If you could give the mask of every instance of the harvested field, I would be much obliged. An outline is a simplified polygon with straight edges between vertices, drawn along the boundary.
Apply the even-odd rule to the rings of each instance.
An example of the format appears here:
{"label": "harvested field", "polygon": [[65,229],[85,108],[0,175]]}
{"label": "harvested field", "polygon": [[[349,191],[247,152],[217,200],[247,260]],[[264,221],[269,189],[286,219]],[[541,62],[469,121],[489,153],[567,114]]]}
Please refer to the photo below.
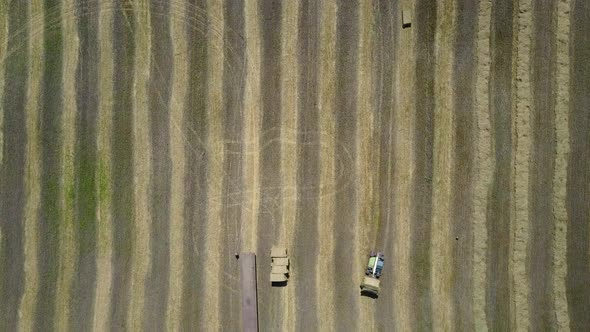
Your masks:
{"label": "harvested field", "polygon": [[[0,331],[209,330],[238,331],[241,327],[239,268],[233,253],[248,250],[257,253],[258,312],[260,331],[553,330],[585,331],[590,325],[590,4],[583,0],[443,0],[353,0],[107,0],[0,1]],[[378,299],[361,296],[359,287],[370,250],[383,251],[386,260]],[[292,260],[288,286],[270,286],[270,247],[285,244]],[[401,9],[413,11],[412,27],[401,29]]]}

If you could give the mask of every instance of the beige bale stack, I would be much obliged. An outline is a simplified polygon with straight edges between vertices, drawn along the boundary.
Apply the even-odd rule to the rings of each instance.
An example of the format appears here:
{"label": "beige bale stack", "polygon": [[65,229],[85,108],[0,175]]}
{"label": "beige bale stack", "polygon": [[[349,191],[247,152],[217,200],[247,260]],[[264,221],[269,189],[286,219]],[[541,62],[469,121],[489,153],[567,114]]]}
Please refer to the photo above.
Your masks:
{"label": "beige bale stack", "polygon": [[289,275],[289,261],[286,248],[273,246],[271,249],[271,269],[270,280],[272,284],[283,284],[287,282]]}

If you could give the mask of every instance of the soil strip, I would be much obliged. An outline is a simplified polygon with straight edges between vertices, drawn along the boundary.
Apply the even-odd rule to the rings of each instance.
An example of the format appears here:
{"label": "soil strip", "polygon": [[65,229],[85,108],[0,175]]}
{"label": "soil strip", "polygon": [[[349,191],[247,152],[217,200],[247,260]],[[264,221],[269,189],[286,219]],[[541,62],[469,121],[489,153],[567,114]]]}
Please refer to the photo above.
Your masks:
{"label": "soil strip", "polygon": [[[411,143],[415,137],[415,118],[416,114],[415,109],[416,101],[415,96],[416,72],[416,29],[411,28],[400,29],[401,17],[398,10],[398,25],[393,27],[398,31],[395,41],[394,50],[397,61],[394,73],[394,95],[398,106],[393,114],[393,161],[393,204],[394,213],[393,220],[393,248],[392,260],[395,264],[395,268],[392,273],[396,275],[395,283],[393,287],[395,326],[396,330],[405,330],[415,322],[413,306],[409,305],[413,300],[411,263],[410,259],[411,251],[411,237],[412,227],[411,220],[412,208],[410,200],[413,190],[415,161],[417,152]],[[406,2],[406,8],[412,8],[410,4]]]}
{"label": "soil strip", "polygon": [[134,12],[128,8],[132,5],[126,0],[116,0],[113,21],[113,72],[118,74],[113,75],[113,108],[112,112],[111,165],[111,177],[113,185],[112,196],[112,226],[113,246],[112,265],[113,275],[110,311],[110,330],[128,330],[127,316],[130,300],[132,257],[134,247],[133,240],[136,227],[134,216],[134,169],[133,165],[134,155],[133,124],[133,86],[135,71],[135,39]]}
{"label": "soil strip", "polygon": [[556,30],[557,26],[556,3],[551,1],[534,1],[533,6],[533,17],[531,75],[533,101],[531,118],[532,122],[532,146],[530,168],[530,222],[529,263],[528,270],[531,290],[529,299],[530,311],[530,329],[536,331],[557,329],[553,295],[553,246],[547,244],[551,243],[555,227],[552,213],[553,209],[553,182],[555,165],[556,141],[555,128],[556,82]]}
{"label": "soil strip", "polygon": [[[337,2],[338,6],[336,50],[337,54],[336,63],[336,100],[335,104],[336,112],[335,116],[336,124],[336,143],[335,158],[349,154],[351,158],[350,163],[337,163],[336,168],[336,173],[341,175],[352,184],[357,177],[355,163],[356,147],[357,91],[357,76],[359,29],[358,25],[359,6],[357,2],[341,0]],[[357,219],[357,186],[350,185],[346,190],[338,190],[335,195],[335,222],[334,232],[335,240],[333,270],[335,276],[334,291],[335,315],[334,329],[338,331],[349,330],[357,330],[360,325],[356,318],[359,314],[358,270],[356,265],[351,263],[351,258],[357,256],[355,226]]]}
{"label": "soil strip", "polygon": [[[244,33],[244,2],[229,2],[224,4],[224,57],[226,63],[231,62],[232,66],[223,66],[223,109],[219,111],[223,114],[223,132],[225,157],[223,162],[222,213],[219,243],[223,244],[220,248],[218,261],[221,271],[237,278],[239,274],[238,265],[233,254],[240,248],[240,221],[243,198],[242,183],[242,140],[243,102],[245,71],[245,45],[242,37]],[[237,330],[240,325],[240,302],[238,298],[239,294],[229,287],[227,281],[219,282],[219,297],[218,316],[221,330]]]}
{"label": "soil strip", "polygon": [[35,330],[43,330],[54,325],[54,318],[59,264],[59,236],[63,226],[64,215],[60,199],[63,193],[63,186],[61,174],[62,166],[62,146],[63,142],[62,133],[63,93],[63,50],[61,12],[55,8],[61,8],[60,0],[51,0],[44,3],[44,60],[45,65],[43,75],[42,93],[40,105],[42,109],[40,123],[41,152],[42,165],[41,204],[39,222],[39,268],[40,280],[37,298],[35,325]]}
{"label": "soil strip", "polygon": [[488,251],[487,256],[486,310],[488,326],[498,330],[510,330],[512,322],[511,317],[511,290],[509,265],[511,229],[510,225],[511,195],[512,124],[511,113],[505,110],[512,108],[513,40],[513,2],[509,0],[500,0],[493,3],[492,7],[491,34],[490,48],[491,52],[491,62],[489,86],[489,105],[490,119],[492,124],[493,150],[495,160],[493,180],[488,198],[487,215]]}
{"label": "soil strip", "polygon": [[570,329],[576,331],[586,329],[590,324],[590,286],[588,282],[590,278],[590,225],[588,221],[590,217],[590,156],[590,99],[590,49],[590,25],[588,19],[590,15],[590,2],[577,0],[573,4],[571,20],[571,52],[570,56],[571,66],[570,94],[571,98],[569,119],[570,145],[570,151],[567,174],[566,203],[569,220],[567,236],[567,266],[566,289],[568,300],[570,320]]}
{"label": "soil strip", "polygon": [[451,234],[455,239],[452,252],[454,281],[452,290],[455,313],[455,328],[462,331],[474,330],[473,303],[473,251],[474,240],[472,220],[472,212],[474,184],[476,179],[475,168],[476,146],[475,142],[477,126],[475,108],[476,60],[477,14],[479,7],[477,1],[461,0],[456,3],[456,32],[454,45],[453,78],[453,98],[455,122],[454,129],[455,133],[454,152],[452,158],[456,161],[452,173],[452,193],[453,193],[451,214],[452,226]]}
{"label": "soil strip", "polygon": [[[380,293],[384,295],[379,299],[379,303],[374,311],[374,319],[379,329],[384,329],[395,326],[395,297],[394,288],[397,284],[398,276],[395,271],[398,264],[393,263],[395,255],[394,246],[395,237],[394,230],[395,219],[394,214],[394,203],[395,187],[393,182],[396,163],[394,156],[395,142],[395,134],[393,129],[395,112],[399,111],[398,99],[394,92],[394,81],[398,72],[396,65],[397,55],[395,51],[395,44],[399,37],[399,30],[401,26],[400,15],[393,15],[398,12],[397,7],[393,2],[383,1],[373,8],[375,17],[377,33],[376,40],[377,57],[376,61],[377,73],[373,78],[376,91],[376,109],[380,119],[379,127],[376,127],[380,159],[378,172],[378,179],[374,189],[378,195],[378,209],[376,219],[378,225],[376,233],[376,247],[371,249],[379,250],[384,253],[386,262],[383,272],[388,281],[380,284]],[[366,260],[366,252],[362,257]]]}
{"label": "soil strip", "polygon": [[[354,227],[356,246],[354,265],[360,272],[367,262],[367,255],[370,250],[383,250],[374,247],[378,228],[380,224],[375,196],[376,178],[379,172],[379,167],[374,167],[380,163],[380,150],[376,148],[378,139],[375,128],[379,128],[381,111],[376,109],[377,86],[373,86],[376,75],[375,47],[376,31],[376,20],[371,2],[361,1],[359,5],[358,26],[359,31],[357,73],[357,92],[356,147],[355,171],[357,175],[354,182],[357,188],[356,195],[358,215]],[[363,322],[363,326],[369,330],[375,330],[374,310],[376,306],[375,301],[369,297],[361,297],[359,304],[359,320]]]}
{"label": "soil strip", "polygon": [[[0,330],[7,331],[15,331],[18,323],[18,309],[24,289],[25,273],[24,267],[25,251],[24,244],[25,228],[25,201],[26,197],[25,178],[25,168],[27,140],[26,116],[27,94],[27,86],[29,74],[29,50],[28,35],[21,38],[9,38],[7,44],[7,51],[15,50],[0,65],[4,66],[4,87],[2,105],[2,134],[4,138],[3,145],[0,170],[0,227],[2,235],[0,253],[0,296],[3,308],[0,312]],[[29,11],[26,3],[20,2],[10,2],[7,7],[1,9],[8,11],[8,33],[7,38],[27,25]]]}
{"label": "soil strip", "polygon": [[151,220],[150,241],[151,261],[150,266],[145,282],[144,330],[151,329],[163,331],[165,327],[169,286],[170,264],[170,218],[171,174],[172,169],[170,151],[170,102],[172,87],[172,71],[173,65],[172,42],[170,32],[170,3],[157,0],[150,0],[151,40],[151,55],[148,103],[150,134],[150,139],[152,150],[151,158],[150,193]]}
{"label": "soil strip", "polygon": [[455,6],[451,1],[437,6],[437,21],[435,41],[435,51],[436,57],[434,94],[435,100],[434,125],[433,159],[432,212],[431,245],[431,259],[432,315],[433,325],[444,331],[457,330],[454,326],[453,275],[453,248],[456,241],[452,240],[451,206],[452,202],[452,175],[457,163],[454,157],[455,108],[453,102],[453,70],[454,55],[453,48],[455,29]]}
{"label": "soil strip", "polygon": [[310,331],[319,330],[317,310],[304,310],[308,308],[317,308],[316,285],[316,265],[318,260],[315,254],[318,250],[318,204],[320,175],[319,154],[320,144],[318,97],[319,36],[319,3],[311,0],[303,0],[300,4],[299,12],[298,33],[298,71],[297,150],[298,163],[297,172],[297,200],[295,236],[293,243],[294,254],[293,262],[297,264],[297,275],[300,276],[296,284],[295,294],[296,300],[296,329]]}
{"label": "soil strip", "polygon": [[[74,230],[79,241],[77,265],[73,270],[77,271],[73,280],[70,304],[74,309],[70,319],[70,327],[75,330],[89,331],[93,322],[92,318],[94,302],[96,275],[96,252],[97,208],[98,193],[95,173],[97,169],[97,126],[99,99],[99,74],[98,70],[99,60],[99,47],[98,32],[99,10],[91,10],[88,15],[80,15],[77,30],[81,50],[76,71],[76,103],[77,107],[76,122],[76,136],[74,164],[75,180],[74,206],[75,210]],[[76,5],[79,9],[85,4],[95,7],[99,4],[94,0],[89,3],[84,0],[77,0]]]}
{"label": "soil strip", "polygon": [[433,160],[434,125],[434,115],[435,101],[434,92],[435,70],[435,29],[437,25],[437,8],[436,3],[430,1],[422,0],[416,3],[415,16],[415,21],[421,23],[416,25],[416,58],[415,113],[416,111],[414,139],[415,161],[412,201],[411,229],[410,270],[412,285],[412,306],[418,330],[432,330],[431,285],[431,228]]}
{"label": "soil strip", "polygon": [[207,136],[207,109],[206,100],[208,83],[207,68],[208,60],[207,41],[208,23],[199,19],[201,12],[207,9],[207,2],[192,0],[185,4],[186,16],[185,26],[187,43],[188,77],[186,99],[184,106],[184,123],[186,163],[185,168],[183,246],[183,280],[181,324],[183,330],[188,330],[192,327],[197,327],[204,320],[203,311],[197,304],[198,290],[205,289],[205,275],[197,273],[205,268],[205,226],[207,219],[207,161],[209,154],[206,148]]}
{"label": "soil strip", "polygon": [[[265,175],[261,177],[261,195],[258,225],[258,285],[268,285],[270,273],[270,250],[272,245],[280,245],[275,243],[280,235],[282,218],[281,155],[281,88],[281,44],[281,34],[282,2],[275,0],[263,0],[258,3],[258,13],[260,21],[262,41],[261,64],[262,103],[261,142],[260,174]],[[269,287],[260,287],[258,294],[259,308],[259,321],[261,330],[280,330],[282,326],[282,310],[278,310],[281,293],[277,289]]]}

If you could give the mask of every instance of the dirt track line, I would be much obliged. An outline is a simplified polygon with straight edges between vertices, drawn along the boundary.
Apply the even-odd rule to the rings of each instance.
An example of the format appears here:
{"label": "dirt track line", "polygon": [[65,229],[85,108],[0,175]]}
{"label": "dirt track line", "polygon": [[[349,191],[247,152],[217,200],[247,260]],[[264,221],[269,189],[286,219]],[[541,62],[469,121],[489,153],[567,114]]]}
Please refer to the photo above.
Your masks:
{"label": "dirt track line", "polygon": [[488,204],[488,192],[492,178],[492,168],[495,163],[495,157],[492,153],[491,128],[489,109],[489,87],[491,52],[490,54],[491,16],[491,1],[485,1],[480,3],[478,15],[477,35],[476,96],[475,102],[477,127],[475,173],[473,216],[473,299],[473,310],[475,329],[483,331],[488,330],[486,314],[486,279],[488,235],[486,225],[486,211]]}
{"label": "dirt track line", "polygon": [[93,331],[104,331],[108,329],[108,324],[110,308],[110,301],[112,286],[112,256],[113,252],[112,219],[112,190],[113,182],[111,165],[111,145],[113,94],[113,53],[112,34],[113,14],[111,10],[103,10],[112,6],[112,0],[100,2],[100,11],[98,32],[99,44],[99,78],[98,125],[97,134],[98,170],[95,176],[98,189],[97,220],[96,245],[96,280],[94,304]]}
{"label": "dirt track line", "polygon": [[[211,280],[218,286],[218,306],[215,315],[222,330],[238,330],[240,325],[240,310],[239,293],[237,283],[239,272],[238,265],[233,255],[240,247],[241,236],[240,232],[241,212],[244,194],[242,190],[242,150],[240,145],[225,142],[242,142],[243,106],[243,96],[245,80],[245,44],[243,39],[244,31],[244,3],[231,1],[225,3],[223,7],[224,28],[223,33],[224,42],[223,47],[224,52],[223,56],[224,60],[223,69],[215,79],[220,79],[218,87],[209,91],[215,94],[215,100],[209,103],[215,107],[219,107],[215,116],[219,115],[222,137],[223,148],[225,153],[223,158],[221,191],[223,195],[221,204],[220,225],[214,231],[220,234],[215,245],[219,246],[219,250],[212,257],[219,266],[220,272],[216,275],[210,275]],[[220,283],[219,275],[224,275],[224,280]],[[209,139],[217,141],[210,134]],[[210,227],[217,227],[211,223]],[[207,248],[214,247],[207,244]]]}
{"label": "dirt track line", "polygon": [[[80,51],[78,55],[78,63],[75,70],[74,93],[77,108],[75,117],[73,162],[74,180],[73,207],[73,227],[75,236],[77,240],[77,258],[74,264],[69,307],[71,311],[69,322],[70,330],[87,331],[91,329],[93,316],[97,268],[96,262],[97,242],[96,234],[97,230],[97,221],[98,183],[96,175],[98,170],[97,138],[99,107],[99,38],[98,34],[99,24],[99,10],[92,10],[86,15],[75,15],[76,11],[69,12],[73,19],[77,19],[76,32]],[[77,2],[71,4],[77,9],[82,9],[87,4],[98,7],[96,0],[85,0],[86,3]]]}
{"label": "dirt track line", "polygon": [[533,5],[533,21],[530,68],[532,101],[531,114],[532,140],[530,155],[530,218],[529,222],[530,232],[530,243],[528,247],[528,268],[527,272],[530,279],[530,294],[528,300],[530,315],[530,330],[538,331],[556,330],[557,326],[553,289],[554,268],[553,261],[553,245],[552,240],[555,233],[555,219],[552,215],[554,209],[553,202],[556,151],[555,112],[558,82],[556,78],[556,68],[557,2],[549,1],[535,1]]}
{"label": "dirt track line", "polygon": [[133,80],[133,91],[128,92],[133,94],[133,143],[134,213],[135,225],[134,234],[131,234],[133,239],[129,306],[127,316],[127,325],[130,330],[141,330],[144,314],[144,287],[151,260],[150,226],[152,218],[150,214],[150,177],[152,166],[152,147],[150,143],[150,130],[148,108],[148,101],[149,97],[148,84],[150,77],[151,47],[151,33],[150,10],[148,0],[141,0],[133,3],[135,15],[134,20],[127,23],[135,26],[135,68]]}
{"label": "dirt track line", "polygon": [[437,22],[435,44],[436,63],[435,68],[436,73],[434,87],[435,98],[433,158],[433,197],[431,242],[432,250],[431,258],[432,316],[433,326],[443,331],[452,331],[456,329],[454,318],[455,312],[452,289],[453,272],[452,229],[451,209],[452,199],[452,172],[456,162],[453,158],[454,154],[454,123],[456,118],[453,97],[453,89],[451,82],[453,77],[452,66],[454,61],[453,46],[455,35],[454,27],[455,1],[449,1],[437,6]]}
{"label": "dirt track line", "polygon": [[[518,19],[515,24],[518,34],[514,41],[517,46],[513,46],[513,54],[516,58],[516,80],[513,95],[512,122],[513,133],[512,137],[513,169],[511,177],[513,181],[513,197],[511,223],[511,230],[512,234],[509,270],[512,280],[511,295],[514,308],[512,325],[515,330],[529,330],[530,319],[528,301],[530,294],[530,281],[527,272],[527,249],[529,245],[529,233],[533,225],[529,221],[530,206],[529,199],[529,191],[531,138],[530,109],[533,105],[533,97],[531,89],[532,78],[530,77],[531,67],[530,63],[532,30],[532,0],[519,0],[518,5]],[[532,220],[533,224],[537,220]]]}
{"label": "dirt track line", "polygon": [[490,104],[489,110],[492,123],[492,129],[493,139],[492,144],[495,157],[495,163],[493,167],[493,179],[489,193],[489,203],[487,209],[487,231],[491,235],[488,239],[486,297],[486,311],[489,328],[503,330],[510,330],[514,323],[514,286],[511,282],[511,259],[512,255],[511,246],[513,231],[511,227],[512,202],[513,184],[513,167],[512,163],[513,153],[513,121],[511,112],[505,110],[513,108],[513,74],[515,74],[514,57],[515,24],[516,19],[514,4],[511,0],[493,1],[492,12],[491,37],[490,47],[491,53],[491,62],[489,86]]}
{"label": "dirt track line", "polygon": [[453,297],[455,313],[455,330],[470,331],[475,330],[473,301],[474,297],[473,261],[474,255],[474,221],[473,217],[474,191],[476,180],[477,132],[476,91],[476,67],[477,63],[476,52],[478,12],[480,3],[475,1],[467,0],[457,1],[456,28],[454,47],[453,74],[453,98],[455,113],[454,129],[455,133],[453,158],[456,164],[452,172],[453,179],[451,183],[453,187],[452,208],[450,217],[452,221],[452,237],[455,237],[453,248]]}
{"label": "dirt track line", "polygon": [[[37,125],[39,120],[39,97],[42,72],[43,56],[43,34],[30,35],[28,42],[29,52],[29,77],[26,108],[27,128],[27,149],[25,169],[26,169],[25,178],[26,198],[24,226],[24,291],[18,312],[19,318],[18,331],[29,331],[33,329],[35,302],[39,284],[38,265],[38,224],[40,196],[40,152],[39,129]],[[41,0],[36,0],[29,3],[28,17],[42,15],[42,5]],[[29,19],[29,31],[37,29],[43,30],[43,22],[39,23],[34,27]],[[2,68],[7,64],[3,63]]]}
{"label": "dirt track line", "polygon": [[[4,1],[0,3],[0,103],[3,101],[5,84],[5,73],[7,49],[8,41],[9,37],[8,24],[8,3]],[[3,155],[3,149],[4,145],[3,141],[4,137],[4,129],[3,125],[4,117],[4,106],[0,104],[0,168],[2,167]],[[0,239],[0,243],[2,243],[1,238]],[[0,250],[0,256],[1,254],[1,248]],[[30,16],[30,11],[28,13]],[[0,231],[1,233],[1,226]]]}
{"label": "dirt track line", "polygon": [[212,155],[207,149],[207,95],[208,87],[207,66],[209,62],[208,41],[206,37],[212,29],[207,22],[207,2],[193,0],[185,3],[185,34],[188,60],[187,69],[188,74],[187,81],[183,131],[186,136],[185,149],[185,184],[183,220],[183,233],[182,308],[181,329],[202,328],[199,323],[204,322],[205,306],[195,299],[199,297],[199,290],[205,289],[205,274],[198,274],[205,267],[205,244],[207,219],[209,215],[208,210],[208,204],[211,196],[207,191],[207,164]]}
{"label": "dirt track line", "polygon": [[[353,184],[357,176],[355,164],[356,151],[357,93],[358,84],[357,67],[358,63],[359,19],[359,2],[342,0],[337,3],[338,7],[336,47],[337,51],[336,66],[336,140],[337,144],[335,158],[339,158],[345,153],[351,153],[350,163],[336,164],[336,170],[342,174],[344,179],[349,180]],[[333,229],[335,238],[335,250],[333,254],[333,260],[335,279],[335,300],[336,308],[334,329],[339,331],[346,330],[357,330],[361,326],[357,318],[360,314],[359,299],[357,285],[359,276],[356,264],[351,264],[350,258],[357,254],[357,238],[356,227],[358,216],[356,186],[352,185],[344,191],[337,192],[335,196],[336,209],[335,214],[337,223]]]}
{"label": "dirt track line", "polygon": [[336,282],[331,263],[334,250],[335,200],[333,195],[327,195],[336,186],[335,179],[335,142],[334,138],[335,128],[335,94],[336,38],[337,8],[335,2],[322,1],[320,5],[320,40],[319,44],[320,64],[318,71],[318,90],[319,124],[320,132],[327,134],[320,137],[320,194],[318,202],[318,239],[319,243],[318,250],[318,259],[316,269],[316,290],[325,290],[316,293],[317,315],[323,318],[318,321],[318,330],[325,331],[331,330],[335,327],[334,317],[335,307],[333,286]]}
{"label": "dirt track line", "polygon": [[575,331],[587,329],[590,324],[590,286],[588,282],[590,278],[590,203],[590,139],[590,118],[589,114],[590,78],[590,28],[589,20],[590,14],[590,2],[581,0],[575,0],[572,6],[570,45],[571,49],[570,60],[571,64],[569,129],[571,154],[569,154],[567,174],[566,203],[568,215],[567,254],[567,268],[566,287],[569,307],[570,321],[570,329]]}
{"label": "dirt track line", "polygon": [[[222,285],[229,285],[227,278],[220,284],[220,278],[226,270],[225,261],[221,253],[226,251],[222,248],[229,247],[231,243],[225,243],[221,233],[225,228],[223,224],[223,199],[216,199],[215,197],[224,193],[224,167],[225,162],[224,129],[224,101],[224,73],[227,69],[225,64],[228,60],[224,51],[226,48],[224,36],[226,32],[226,24],[218,24],[217,34],[210,34],[207,40],[208,55],[207,74],[208,89],[206,98],[207,102],[207,138],[207,150],[209,154],[207,166],[207,219],[205,229],[205,251],[196,253],[205,256],[203,269],[212,270],[206,274],[204,280],[205,288],[202,292],[202,298],[207,299],[207,306],[202,302],[203,308],[199,309],[203,314],[201,323],[203,327],[211,326],[216,327],[226,326],[220,318],[222,310],[232,310],[228,307],[222,309]],[[225,13],[222,1],[212,0],[207,0],[208,20],[213,24],[219,20],[225,22]],[[239,316],[231,319],[237,321]]]}
{"label": "dirt track line", "polygon": [[171,8],[178,8],[169,14],[171,34],[173,65],[172,82],[170,104],[170,123],[169,134],[171,166],[170,200],[169,235],[170,250],[169,255],[169,289],[165,319],[166,319],[166,331],[181,331],[180,318],[182,298],[183,274],[179,272],[184,270],[183,261],[183,221],[185,194],[185,141],[183,132],[184,114],[188,82],[188,59],[186,33],[185,27],[187,19],[183,0],[174,0],[171,4]]}
{"label": "dirt track line", "polygon": [[[63,94],[63,101],[62,132],[63,142],[61,156],[62,188],[60,203],[63,213],[63,217],[59,232],[58,263],[59,267],[56,291],[56,308],[54,325],[57,331],[65,331],[69,329],[69,318],[72,307],[71,300],[74,273],[76,268],[78,241],[75,229],[75,221],[76,215],[74,198],[76,189],[75,178],[75,141],[77,105],[76,96],[76,69],[78,65],[78,52],[79,44],[77,32],[77,18],[64,8],[73,6],[73,0],[64,0],[61,9],[61,21],[63,25],[63,70],[62,74]],[[54,93],[49,91],[45,92]]]}
{"label": "dirt track line", "polygon": [[[299,92],[298,85],[299,64],[297,57],[301,41],[298,41],[298,36],[300,17],[304,13],[300,13],[300,7],[301,1],[285,1],[281,7],[281,24],[280,86],[280,122],[280,156],[281,210],[281,220],[278,233],[278,243],[283,243],[291,253],[294,253],[295,239],[297,233],[298,209],[298,166],[300,162],[298,151],[298,96]],[[297,313],[306,312],[298,309],[296,299],[296,291],[298,283],[305,279],[296,277],[290,280],[290,286],[286,288],[281,297],[281,304],[276,308],[282,312],[282,330],[286,331],[296,326]],[[294,256],[291,261],[298,261]],[[313,239],[313,234],[308,235]]]}
{"label": "dirt track line", "polygon": [[[395,163],[395,168],[393,175],[394,188],[393,192],[394,220],[394,250],[396,254],[392,260],[395,264],[396,284],[393,289],[394,303],[395,330],[402,331],[415,328],[414,314],[408,303],[412,303],[411,284],[410,265],[411,229],[410,225],[411,213],[409,198],[413,189],[415,161],[415,149],[411,146],[415,136],[415,103],[414,92],[416,80],[415,76],[416,40],[416,30],[413,28],[401,30],[395,43],[395,49],[397,62],[395,72],[394,91],[398,107],[394,113],[393,120],[394,144],[393,151]],[[411,8],[413,7],[408,1],[405,5]]]}
{"label": "dirt track line", "polygon": [[[282,228],[283,195],[285,191],[282,181],[281,152],[281,146],[284,140],[281,123],[281,119],[284,113],[282,109],[282,68],[281,54],[283,41],[281,35],[284,35],[282,22],[285,12],[283,2],[278,0],[266,0],[258,2],[258,12],[261,31],[262,46],[261,59],[261,81],[263,93],[261,103],[262,116],[261,123],[261,158],[260,162],[261,186],[261,196],[258,226],[258,242],[259,266],[258,281],[259,285],[268,285],[268,277],[270,273],[269,254],[271,246],[278,243],[274,243],[281,236]],[[261,287],[258,293],[260,329],[265,330],[278,330],[282,329],[283,320],[282,295],[279,291],[288,290],[266,287]],[[296,260],[291,262],[296,266]]]}
{"label": "dirt track line", "polygon": [[[359,284],[358,278],[366,263],[368,250],[382,250],[382,248],[374,248],[376,235],[379,222],[379,215],[375,207],[375,177],[379,169],[379,150],[374,148],[376,144],[375,129],[376,116],[381,110],[376,110],[375,99],[376,92],[374,84],[375,21],[372,1],[360,1],[358,20],[359,31],[357,73],[358,80],[356,94],[357,103],[356,138],[356,177],[358,214],[354,226],[356,252],[353,266],[356,268],[352,274],[356,278],[355,282]],[[373,313],[376,305],[374,299],[362,297],[359,303],[359,321],[362,322],[363,329],[372,330],[376,329],[375,315]]]}
{"label": "dirt track line", "polygon": [[[398,100],[396,99],[394,82],[397,74],[397,62],[395,44],[399,39],[401,28],[401,15],[396,15],[399,2],[381,2],[373,7],[376,23],[376,54],[375,59],[373,85],[378,93],[375,94],[376,122],[374,126],[379,148],[379,160],[374,162],[379,165],[379,171],[375,175],[375,188],[377,192],[374,205],[379,209],[375,212],[378,224],[374,249],[383,251],[387,262],[392,262],[395,258],[394,246],[395,242],[394,197],[395,187],[393,181],[396,164],[394,157],[394,115],[399,109]],[[393,329],[396,320],[395,313],[395,289],[398,275],[394,272],[398,264],[386,263],[384,272],[387,276],[387,282],[382,282],[380,291],[383,295],[379,300],[373,312],[378,329]],[[367,252],[362,253],[366,260]]]}
{"label": "dirt track line", "polygon": [[246,71],[246,81],[244,101],[244,111],[242,153],[244,157],[243,164],[243,189],[248,191],[252,194],[244,195],[242,214],[242,232],[243,240],[241,250],[255,252],[258,245],[258,225],[260,198],[260,152],[261,104],[262,97],[261,84],[261,35],[258,11],[258,1],[249,1],[245,8],[245,30],[247,66]]}
{"label": "dirt track line", "polygon": [[[39,247],[38,245],[40,283],[36,296],[37,300],[35,314],[35,328],[42,329],[49,326],[54,328],[57,292],[56,288],[60,259],[59,254],[59,239],[63,233],[64,220],[62,199],[64,188],[64,184],[62,180],[62,146],[63,80],[63,50],[61,9],[56,1],[44,1],[43,5],[44,33],[44,63],[41,104],[40,134],[42,143],[41,156],[42,161],[41,192],[41,204],[39,220]],[[52,7],[58,11],[48,16],[47,11]]]}
{"label": "dirt track line", "polygon": [[[0,65],[4,66],[4,76],[0,78],[4,83],[2,104],[0,114],[3,118],[0,129],[4,135],[2,163],[0,169],[0,227],[2,234],[0,245],[0,299],[2,299],[2,309],[0,309],[0,330],[12,331],[16,329],[19,320],[18,313],[19,305],[24,291],[25,271],[25,230],[27,213],[25,209],[28,190],[26,186],[28,175],[24,167],[27,160],[27,112],[27,89],[30,53],[28,47],[28,35],[20,39],[11,38],[7,40],[6,49],[11,57],[0,59]],[[5,4],[11,6],[6,10],[8,19],[8,33],[7,38],[20,28],[28,26],[29,13],[25,2]]]}
{"label": "dirt track line", "polygon": [[567,164],[570,151],[569,122],[570,96],[570,47],[569,43],[570,25],[570,12],[571,0],[558,2],[557,9],[557,44],[556,48],[557,58],[557,97],[555,109],[555,129],[556,140],[555,171],[553,181],[553,216],[555,224],[553,240],[553,264],[554,268],[553,283],[554,307],[556,311],[557,330],[567,330],[570,325],[565,280],[567,272],[567,227],[568,219],[566,205],[566,192]]}
{"label": "dirt track line", "polygon": [[149,32],[151,60],[149,72],[148,93],[148,120],[150,128],[151,166],[148,189],[150,216],[150,262],[144,286],[144,312],[142,324],[144,330],[149,328],[159,331],[165,330],[170,271],[170,214],[171,180],[172,163],[170,153],[170,107],[173,65],[172,41],[170,31],[170,3],[157,0],[149,0]]}
{"label": "dirt track line", "polygon": [[416,131],[413,141],[415,151],[415,176],[412,184],[411,223],[410,273],[413,280],[411,286],[412,298],[410,303],[412,310],[415,314],[414,319],[419,330],[432,328],[432,292],[431,267],[432,249],[431,242],[432,226],[432,192],[433,159],[435,91],[435,64],[436,60],[435,45],[435,38],[437,22],[437,3],[425,0],[417,0],[414,18],[417,23],[415,27],[416,49],[416,82],[414,94],[416,115],[415,120]]}
{"label": "dirt track line", "polygon": [[114,330],[123,329],[129,329],[128,320],[130,297],[133,278],[133,256],[135,245],[134,237],[136,233],[134,182],[135,184],[134,153],[134,77],[136,73],[135,62],[136,54],[135,29],[135,11],[124,11],[122,7],[132,4],[117,0],[116,6],[120,9],[113,12],[113,29],[112,33],[113,57],[113,93],[112,132],[107,134],[111,141],[110,148],[112,152],[111,162],[112,192],[112,272],[112,286],[110,308],[109,329]]}

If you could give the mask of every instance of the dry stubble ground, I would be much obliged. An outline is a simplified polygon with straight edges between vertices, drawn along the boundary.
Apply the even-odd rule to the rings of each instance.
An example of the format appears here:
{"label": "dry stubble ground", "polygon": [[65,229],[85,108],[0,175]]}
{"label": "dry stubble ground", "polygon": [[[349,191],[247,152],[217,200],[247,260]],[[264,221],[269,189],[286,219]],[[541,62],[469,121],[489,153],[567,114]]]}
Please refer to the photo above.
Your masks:
{"label": "dry stubble ground", "polygon": [[[239,329],[240,321],[236,250],[254,250],[258,253],[260,329],[399,330],[438,327],[444,329],[561,328],[582,329],[590,316],[590,276],[588,144],[590,6],[583,0],[526,2],[450,0],[442,2],[280,1],[158,0],[54,0],[43,3],[0,2],[1,61],[0,256],[1,331],[44,327],[93,329]],[[370,249],[385,250],[387,260],[379,299],[360,298],[358,288],[367,254]],[[268,286],[268,248],[280,241],[287,245],[292,257],[292,283],[281,290]],[[400,8],[413,8],[412,28],[400,29]]]}

